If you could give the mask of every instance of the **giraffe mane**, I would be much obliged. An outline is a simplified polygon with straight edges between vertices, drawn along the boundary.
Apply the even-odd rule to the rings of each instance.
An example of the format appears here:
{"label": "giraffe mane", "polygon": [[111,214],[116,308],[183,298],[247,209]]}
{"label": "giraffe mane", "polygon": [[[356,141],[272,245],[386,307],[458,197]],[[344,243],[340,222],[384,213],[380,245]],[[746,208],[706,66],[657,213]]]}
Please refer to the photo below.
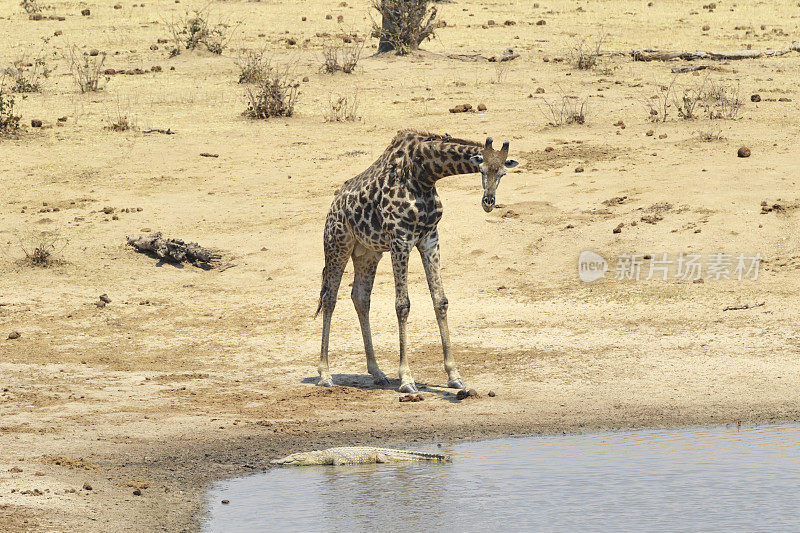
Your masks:
{"label": "giraffe mane", "polygon": [[399,130],[396,139],[403,138],[410,136],[418,136],[423,138],[423,140],[434,141],[438,141],[464,145],[478,147],[483,147],[483,143],[475,141],[452,137],[448,135],[444,135],[410,129],[403,130]]}

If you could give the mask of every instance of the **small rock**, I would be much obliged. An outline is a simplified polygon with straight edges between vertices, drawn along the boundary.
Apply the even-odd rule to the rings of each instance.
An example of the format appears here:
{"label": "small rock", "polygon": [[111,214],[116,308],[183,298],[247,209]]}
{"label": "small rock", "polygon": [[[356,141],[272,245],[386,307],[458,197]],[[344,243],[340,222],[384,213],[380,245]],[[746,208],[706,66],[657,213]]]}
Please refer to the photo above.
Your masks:
{"label": "small rock", "polygon": [[96,49],[92,49],[91,51],[90,49],[89,55],[93,57],[96,56],[98,56],[100,52]]}
{"label": "small rock", "polygon": [[622,228],[624,225],[625,224],[621,223],[611,231],[613,232],[611,233],[617,234],[621,232]]}
{"label": "small rock", "polygon": [[309,82],[309,78],[308,76],[304,76],[302,80],[304,82]]}
{"label": "small rock", "polygon": [[659,139],[663,139],[667,138],[667,134],[665,133],[659,135]]}
{"label": "small rock", "polygon": [[544,149],[545,152],[550,152],[554,151],[554,148],[550,146],[549,146]]}
{"label": "small rock", "polygon": [[457,392],[456,397],[458,400],[462,400],[468,397],[469,395],[468,391],[464,389],[462,389]]}
{"label": "small rock", "polygon": [[646,136],[651,137],[654,135],[654,130],[651,129],[646,132]]}
{"label": "small rock", "polygon": [[579,167],[581,166],[577,167],[576,166],[575,171],[574,169],[575,173],[583,173],[584,171],[584,167]]}
{"label": "small rock", "polygon": [[472,110],[472,105],[468,103],[464,103],[466,104],[459,104],[449,110],[452,113],[459,113],[468,112]]}
{"label": "small rock", "polygon": [[9,469],[9,472],[14,473],[20,473],[24,471],[21,468],[17,467],[11,467],[13,468]]}
{"label": "small rock", "polygon": [[344,19],[343,15],[338,15],[337,18],[337,22],[339,23],[343,23]]}
{"label": "small rock", "polygon": [[738,157],[743,158],[745,158],[750,157],[751,153],[750,149],[744,146],[740,147],[737,153]]}
{"label": "small rock", "polygon": [[112,7],[116,10],[122,9],[122,5],[120,4],[116,4]]}
{"label": "small rock", "polygon": [[504,23],[505,26],[511,26],[516,25],[516,22],[513,20],[506,20]]}
{"label": "small rock", "polygon": [[63,31],[61,30],[57,30],[54,32],[54,36],[61,36],[63,33]]}
{"label": "small rock", "polygon": [[106,302],[102,301],[98,301],[93,303],[99,308],[103,308],[106,306]]}
{"label": "small rock", "polygon": [[68,119],[67,115],[66,116],[60,117],[56,120],[59,122],[63,122],[62,123],[67,121]]}
{"label": "small rock", "polygon": [[136,489],[131,493],[136,496],[141,496],[142,494],[141,490],[140,489]]}
{"label": "small rock", "polygon": [[710,30],[710,26],[709,25],[705,25],[702,27],[702,31],[706,32]]}
{"label": "small rock", "polygon": [[293,46],[297,43],[296,39],[292,38],[287,38],[287,41],[286,41],[289,46]]}
{"label": "small rock", "polygon": [[493,26],[497,23],[493,20],[491,19],[487,21],[487,25],[489,26]]}
{"label": "small rock", "polygon": [[305,16],[304,16],[300,19],[303,21],[307,21],[307,17]]}
{"label": "small rock", "polygon": [[32,119],[31,122],[31,126],[35,128],[41,128],[42,126],[42,121],[37,119]]}
{"label": "small rock", "polygon": [[496,393],[492,390],[491,389],[488,393],[488,396],[491,397],[495,397],[496,395]]}
{"label": "small rock", "polygon": [[474,389],[469,389],[467,392],[468,396],[471,397],[478,397],[478,394],[476,390]]}
{"label": "small rock", "polygon": [[547,24],[545,20],[543,19],[538,21],[537,21],[536,25],[538,26],[542,26]]}
{"label": "small rock", "polygon": [[81,11],[81,15],[84,16],[90,16],[91,12],[90,9],[86,8]]}
{"label": "small rock", "polygon": [[107,294],[103,293],[105,294],[100,295],[99,298],[102,301],[106,303],[111,303],[111,301]]}
{"label": "small rock", "polygon": [[150,50],[155,51],[159,49],[159,46],[157,44],[153,44],[149,46]]}
{"label": "small rock", "polygon": [[89,491],[93,490],[91,485],[87,482],[86,481],[83,485],[83,489]]}
{"label": "small rock", "polygon": [[537,94],[543,94],[545,93],[545,89],[542,87],[538,87],[535,92]]}
{"label": "small rock", "polygon": [[17,339],[21,337],[21,335],[20,333],[16,331],[11,331],[13,332],[10,332],[7,338],[9,339],[7,340],[13,340]]}
{"label": "small rock", "polygon": [[484,104],[482,103],[478,105],[477,110],[480,111],[485,111],[487,110],[487,106]]}
{"label": "small rock", "polygon": [[229,500],[225,499],[220,501],[222,502],[221,503],[226,505],[230,503]]}
{"label": "small rock", "polygon": [[751,102],[760,102],[761,100],[761,98],[759,94],[752,94],[750,98]]}
{"label": "small rock", "polygon": [[325,17],[326,20],[331,20],[333,18],[331,14],[327,14]]}

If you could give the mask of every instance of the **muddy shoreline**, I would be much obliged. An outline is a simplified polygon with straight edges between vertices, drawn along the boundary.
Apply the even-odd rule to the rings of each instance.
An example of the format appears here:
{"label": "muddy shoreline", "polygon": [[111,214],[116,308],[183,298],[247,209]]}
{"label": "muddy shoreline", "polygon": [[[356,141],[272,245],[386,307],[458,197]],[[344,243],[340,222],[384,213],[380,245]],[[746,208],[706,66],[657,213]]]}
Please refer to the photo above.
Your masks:
{"label": "muddy shoreline", "polygon": [[[520,423],[507,421],[490,424],[458,424],[448,427],[434,427],[419,421],[410,423],[408,428],[384,427],[371,428],[347,427],[337,431],[303,435],[266,435],[254,428],[241,429],[230,435],[220,435],[212,438],[194,437],[177,438],[169,442],[134,441],[113,450],[87,451],[84,459],[98,465],[98,469],[90,473],[61,468],[57,476],[66,481],[79,479],[93,485],[93,492],[105,492],[106,504],[99,505],[95,516],[79,525],[85,530],[102,530],[110,527],[122,531],[199,531],[207,509],[206,492],[214,482],[268,470],[270,460],[296,451],[346,445],[412,446],[422,444],[550,434],[575,434],[608,431],[742,423],[748,425],[797,421],[800,417],[800,412],[777,414],[749,409],[721,409],[713,413],[677,413],[667,416],[653,415],[635,419],[613,416],[603,420],[575,420],[564,426],[545,421]],[[75,518],[51,511],[30,515],[26,527],[62,527],[66,530]],[[142,496],[132,496],[132,487],[119,488],[129,479],[147,479],[149,487],[141,490]],[[0,516],[14,514],[18,509],[6,507]],[[10,530],[23,524],[8,520],[5,524]]]}

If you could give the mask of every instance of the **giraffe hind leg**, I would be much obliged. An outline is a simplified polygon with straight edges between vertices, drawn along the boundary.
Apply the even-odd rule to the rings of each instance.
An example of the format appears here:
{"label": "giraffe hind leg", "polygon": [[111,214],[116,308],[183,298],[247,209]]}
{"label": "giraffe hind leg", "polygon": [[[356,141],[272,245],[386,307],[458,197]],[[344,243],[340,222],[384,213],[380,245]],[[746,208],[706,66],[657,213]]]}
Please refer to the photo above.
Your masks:
{"label": "giraffe hind leg", "polygon": [[358,316],[362,333],[367,362],[367,370],[373,377],[376,385],[385,386],[389,384],[387,377],[380,369],[375,356],[372,340],[369,316],[371,295],[377,266],[382,256],[381,252],[374,252],[356,244],[352,256],[355,274],[351,297]]}
{"label": "giraffe hind leg", "polygon": [[353,239],[343,232],[336,232],[337,224],[332,224],[330,218],[326,225],[324,246],[325,250],[325,266],[323,270],[323,280],[318,308],[323,314],[323,329],[321,349],[318,370],[320,378],[318,385],[329,387],[333,386],[333,380],[329,370],[328,355],[331,319],[336,303],[338,291],[342,276],[353,247]]}

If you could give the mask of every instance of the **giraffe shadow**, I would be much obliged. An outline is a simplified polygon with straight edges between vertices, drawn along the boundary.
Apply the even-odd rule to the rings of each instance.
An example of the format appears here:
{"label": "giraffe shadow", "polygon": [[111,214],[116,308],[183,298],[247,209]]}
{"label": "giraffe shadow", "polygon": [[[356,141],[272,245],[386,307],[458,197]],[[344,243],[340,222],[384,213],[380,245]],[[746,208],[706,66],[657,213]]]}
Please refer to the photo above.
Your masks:
{"label": "giraffe shadow", "polygon": [[[386,390],[397,391],[400,385],[400,379],[389,379],[389,384],[384,386],[374,384],[371,374],[332,374],[334,384],[334,388],[339,387],[353,388],[363,390]],[[436,395],[436,399],[458,403],[461,401],[456,398],[456,390],[417,381],[416,384],[420,393],[432,393]],[[316,385],[319,380],[318,376],[302,378],[301,383]],[[398,396],[406,394],[398,392]]]}

